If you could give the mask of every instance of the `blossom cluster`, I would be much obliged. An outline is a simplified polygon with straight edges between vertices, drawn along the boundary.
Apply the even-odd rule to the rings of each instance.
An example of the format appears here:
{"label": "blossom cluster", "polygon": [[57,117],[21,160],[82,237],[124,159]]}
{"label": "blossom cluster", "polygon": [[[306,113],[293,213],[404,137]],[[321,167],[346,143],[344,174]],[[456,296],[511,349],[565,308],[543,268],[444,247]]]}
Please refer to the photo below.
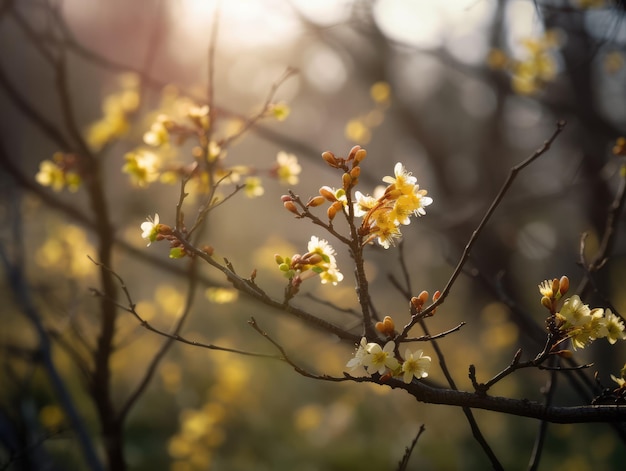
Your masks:
{"label": "blossom cluster", "polygon": [[539,291],[542,296],[541,301],[542,305],[548,309],[554,317],[557,329],[562,336],[562,340],[571,339],[574,349],[584,348],[596,339],[605,338],[610,344],[614,344],[619,340],[626,340],[625,326],[621,318],[615,314],[610,309],[596,308],[591,309],[588,305],[583,303],[578,295],[574,295],[564,300],[561,307],[557,310],[560,299],[566,294],[569,288],[569,279],[564,276],[560,279],[546,280],[539,285]]}
{"label": "blossom cluster", "polygon": [[626,339],[625,328],[623,321],[609,309],[598,308],[590,309],[588,305],[583,303],[578,295],[574,295],[564,301],[562,308],[556,315],[558,322],[559,329],[567,335],[572,341],[574,349],[579,348],[583,348],[595,340],[601,338],[606,338],[610,344],[615,344],[618,340],[622,340]]}
{"label": "blossom cluster", "polygon": [[410,216],[420,216],[425,214],[425,207],[431,204],[433,200],[427,196],[427,191],[420,189],[416,179],[411,173],[407,171],[402,163],[398,162],[394,168],[394,177],[387,176],[382,179],[388,186],[374,194],[374,196],[364,195],[357,190],[355,194],[354,212],[355,216],[363,218],[360,230],[361,234],[366,237],[365,244],[377,238],[378,243],[386,249],[394,244],[394,240],[401,237],[400,226],[410,224]]}
{"label": "blossom cluster", "polygon": [[140,79],[136,74],[131,73],[123,74],[119,79],[121,86],[121,91],[111,94],[104,100],[102,108],[103,114],[102,118],[91,124],[86,133],[86,139],[89,145],[94,151],[98,151],[114,140],[120,138],[128,133],[130,126],[129,116],[136,112],[140,103],[140,95],[139,91]]}
{"label": "blossom cluster", "polygon": [[431,364],[431,357],[423,355],[423,350],[419,349],[413,352],[408,347],[405,351],[405,355],[403,360],[396,356],[396,343],[392,340],[388,341],[382,348],[379,343],[373,342],[368,343],[366,338],[363,337],[352,359],[345,365],[351,372],[363,366],[368,374],[388,375],[392,377],[398,377],[402,376],[404,383],[410,384],[414,378],[418,380],[427,377]]}
{"label": "blossom cluster", "polygon": [[61,191],[67,187],[71,192],[75,192],[80,188],[82,181],[80,166],[76,155],[59,152],[56,152],[53,156],[52,160],[45,160],[40,163],[39,170],[35,177],[36,181],[43,186],[49,186],[55,191]]}
{"label": "blossom cluster", "polygon": [[[176,97],[170,113],[163,112],[156,115],[148,130],[143,134],[143,142],[148,148],[140,147],[126,154],[126,163],[122,170],[130,176],[132,184],[142,188],[159,179],[166,184],[177,181],[176,175],[181,175],[192,180],[198,192],[208,192],[209,180],[198,162],[207,161],[213,164],[214,180],[226,184],[241,184],[245,194],[250,198],[261,196],[264,192],[261,179],[254,175],[259,171],[245,165],[225,166],[226,150],[223,145],[224,139],[208,139],[212,127],[210,109],[208,105],[199,105],[186,98]],[[294,185],[298,183],[298,176],[301,170],[295,155],[280,151],[277,155],[275,164],[268,170],[269,175],[274,177],[284,184]],[[197,162],[192,165],[177,164],[173,162],[164,165],[162,161],[172,143],[180,145],[193,136],[198,144],[193,148],[192,153]],[[279,114],[282,120],[288,115],[288,107],[284,104],[272,106],[270,115]]]}
{"label": "blossom cluster", "polygon": [[160,219],[158,213],[153,217],[148,217],[146,221],[141,224],[142,238],[148,241],[147,246],[150,246],[152,242],[164,240],[168,240],[170,243],[170,252],[169,257],[175,259],[182,258],[187,255],[188,255],[181,241],[174,234],[172,228],[168,225],[160,223]]}
{"label": "blossom cluster", "polygon": [[292,287],[297,291],[297,289],[304,279],[319,275],[322,284],[331,283],[335,285],[343,279],[343,275],[339,270],[337,266],[335,249],[325,240],[312,235],[307,247],[308,252],[303,255],[295,254],[290,257],[283,257],[279,255],[275,255],[275,260],[285,277],[291,280]]}
{"label": "blossom cluster", "polygon": [[507,70],[511,75],[511,87],[517,93],[523,95],[533,95],[540,91],[549,82],[553,81],[556,77],[558,69],[555,50],[560,46],[560,36],[555,30],[547,31],[541,38],[526,38],[521,41],[523,53],[520,59],[512,58],[500,49],[495,49],[490,52],[487,63],[493,68]]}

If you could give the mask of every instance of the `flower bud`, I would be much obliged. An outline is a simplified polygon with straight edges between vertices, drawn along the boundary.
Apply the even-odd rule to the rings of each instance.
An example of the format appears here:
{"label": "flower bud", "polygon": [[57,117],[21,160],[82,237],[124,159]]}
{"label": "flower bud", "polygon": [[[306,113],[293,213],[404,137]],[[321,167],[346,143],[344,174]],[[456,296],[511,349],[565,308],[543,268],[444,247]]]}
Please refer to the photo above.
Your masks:
{"label": "flower bud", "polygon": [[385,316],[382,322],[376,322],[375,328],[381,333],[389,337],[395,336],[395,324],[390,316]]}
{"label": "flower bud", "polygon": [[291,201],[287,201],[283,203],[283,204],[285,208],[286,209],[291,212],[299,216],[300,215],[298,210],[295,204]]}
{"label": "flower bud", "polygon": [[558,293],[559,291],[559,280],[555,278],[552,281],[552,292],[554,293]]}
{"label": "flower bud", "polygon": [[381,321],[377,322],[376,321],[375,327],[377,331],[384,334],[385,332],[385,328],[383,322],[379,322]]}
{"label": "flower bud", "polygon": [[552,302],[550,298],[546,296],[543,296],[541,299],[541,304],[545,307],[550,310],[552,310]]}
{"label": "flower bud", "polygon": [[336,168],[338,164],[337,160],[335,156],[332,152],[327,151],[322,153],[322,158],[332,167]]}
{"label": "flower bud", "polygon": [[281,197],[281,201],[284,203],[289,201],[293,201],[293,198],[289,195],[282,195]]}
{"label": "flower bud", "polygon": [[186,255],[183,247],[174,247],[170,249],[169,258],[176,259],[182,258]]}
{"label": "flower bud", "polygon": [[319,194],[327,200],[331,202],[333,202],[337,201],[337,198],[336,198],[334,193],[330,187],[326,186],[322,186],[319,190]]}
{"label": "flower bud", "polygon": [[156,228],[157,232],[160,234],[166,235],[170,235],[172,233],[172,229],[171,226],[164,224],[158,224]]}
{"label": "flower bud", "polygon": [[284,263],[284,258],[278,254],[275,254],[275,262],[280,265],[280,264]]}
{"label": "flower bud", "polygon": [[417,310],[420,310],[423,305],[422,301],[417,297],[412,297],[410,301],[412,307]]}
{"label": "flower bud", "polygon": [[202,248],[202,251],[206,254],[210,256],[212,256],[214,252],[214,248],[213,247],[208,245],[204,245]]}
{"label": "flower bud", "polygon": [[384,383],[390,380],[393,376],[391,372],[388,372],[386,373],[380,377],[380,382]]}
{"label": "flower bud", "polygon": [[350,151],[348,156],[347,159],[348,160],[353,160],[355,159],[356,155],[361,148],[359,145],[355,145]]}
{"label": "flower bud", "polygon": [[342,180],[343,188],[347,190],[348,189],[351,187],[352,183],[352,179],[349,173],[344,173],[342,176]]}
{"label": "flower bud", "polygon": [[569,278],[566,276],[562,276],[559,282],[559,291],[561,295],[564,295],[568,292],[569,288]]}
{"label": "flower bud", "polygon": [[349,172],[352,179],[356,180],[360,175],[361,171],[360,167],[355,167]]}
{"label": "flower bud", "polygon": [[333,220],[336,215],[338,209],[337,208],[335,204],[334,203],[328,208],[327,213],[329,220]]}
{"label": "flower bud", "polygon": [[352,165],[357,165],[365,158],[367,154],[366,150],[361,148],[355,153],[354,164]]}
{"label": "flower bud", "polygon": [[313,197],[307,202],[306,206],[309,207],[316,207],[322,205],[325,201],[326,199],[322,196],[315,196],[317,197]]}
{"label": "flower bud", "polygon": [[317,253],[306,253],[302,258],[302,263],[309,265],[315,265],[323,261],[323,258],[321,254]]}

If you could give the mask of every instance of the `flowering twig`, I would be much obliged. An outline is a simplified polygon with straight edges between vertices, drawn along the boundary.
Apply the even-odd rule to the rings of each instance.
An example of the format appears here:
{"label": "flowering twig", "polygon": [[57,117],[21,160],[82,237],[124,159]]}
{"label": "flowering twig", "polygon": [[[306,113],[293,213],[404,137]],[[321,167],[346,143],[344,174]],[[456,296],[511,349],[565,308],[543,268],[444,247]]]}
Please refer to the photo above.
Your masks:
{"label": "flowering twig", "polygon": [[210,265],[222,272],[232,284],[234,288],[241,292],[250,296],[258,301],[279,311],[285,312],[294,316],[302,320],[307,324],[323,331],[337,335],[340,339],[347,340],[354,343],[358,343],[360,336],[352,334],[344,329],[322,319],[304,310],[289,304],[273,299],[256,285],[241,277],[229,266],[220,264],[210,255],[196,247],[187,240],[182,233],[174,230],[173,235],[179,238],[187,253],[201,258]]}
{"label": "flowering twig", "polygon": [[[454,380],[449,370],[443,352],[435,338],[431,335],[424,319],[428,312],[425,314],[415,311],[415,306],[411,301],[410,305],[412,317],[410,322],[406,325],[401,333],[397,336],[398,340],[406,338],[410,329],[418,322],[426,337],[430,337],[430,342],[437,356],[442,371],[449,385],[452,390],[458,390]],[[494,469],[499,470],[504,469],[483,435],[471,409],[464,405],[462,409],[465,416],[472,431],[472,435],[489,459]],[[405,299],[410,298],[411,282],[403,251],[399,251],[399,256],[400,264],[406,285],[404,288],[393,276],[390,276],[392,282],[399,291],[404,295]]]}

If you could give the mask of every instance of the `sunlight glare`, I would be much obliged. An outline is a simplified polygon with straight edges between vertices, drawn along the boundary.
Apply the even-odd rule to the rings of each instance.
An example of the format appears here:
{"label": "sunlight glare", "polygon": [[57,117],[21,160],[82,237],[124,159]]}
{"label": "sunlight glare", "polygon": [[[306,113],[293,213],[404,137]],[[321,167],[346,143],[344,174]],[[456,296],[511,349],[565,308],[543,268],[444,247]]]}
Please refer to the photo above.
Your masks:
{"label": "sunlight glare", "polygon": [[344,22],[348,20],[350,16],[350,10],[354,0],[291,0],[291,2],[301,15],[307,19],[319,25],[328,26]]}
{"label": "sunlight glare", "polygon": [[[278,46],[287,42],[299,33],[300,27],[288,5],[283,0],[237,0],[219,2],[220,12],[219,36],[220,47],[233,48]],[[185,18],[181,22],[184,26],[186,33],[196,39],[208,38],[216,6],[216,0],[181,0],[171,12],[176,19]]]}

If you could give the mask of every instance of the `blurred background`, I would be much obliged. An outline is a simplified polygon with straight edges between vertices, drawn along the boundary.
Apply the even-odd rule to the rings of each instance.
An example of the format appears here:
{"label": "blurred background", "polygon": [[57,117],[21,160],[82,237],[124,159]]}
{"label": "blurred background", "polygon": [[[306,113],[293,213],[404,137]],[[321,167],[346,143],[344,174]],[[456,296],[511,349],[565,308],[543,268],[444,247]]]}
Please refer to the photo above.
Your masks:
{"label": "blurred background", "polygon": [[[265,119],[228,147],[227,165],[248,165],[263,180],[263,194],[251,199],[240,193],[213,212],[201,239],[245,276],[257,270],[257,284],[280,300],[285,284],[273,256],[303,253],[311,234],[327,239],[338,250],[338,264],[346,279],[336,287],[307,280],[293,303],[360,335],[358,320],[346,310],[358,308],[348,251],[321,229],[284,211],[279,197],[290,189],[307,201],[323,185],[339,188],[342,178],[319,157],[326,149],[344,157],[355,143],[367,148],[359,189],[369,194],[401,161],[434,200],[424,217],[403,228],[403,249],[373,246],[365,252],[376,312],[393,317],[399,327],[409,321],[408,303],[389,278],[403,279],[400,257],[404,255],[414,293],[443,289],[467,242],[513,167],[534,153],[555,130],[557,119],[568,123],[548,153],[520,173],[478,241],[448,300],[427,323],[433,334],[466,322],[465,327],[439,341],[459,389],[471,390],[467,366],[475,363],[479,381],[485,381],[507,366],[520,346],[527,360],[543,348],[546,313],[536,287],[542,280],[568,275],[574,291],[585,278],[580,255],[592,260],[606,231],[608,212],[618,190],[622,160],[611,152],[618,138],[626,134],[626,12],[623,1],[425,0],[245,0],[220,2],[216,42],[210,48],[217,2],[208,0],[0,1],[0,179],[3,252],[20,260],[32,297],[53,344],[53,360],[94,437],[98,437],[98,418],[70,350],[86,360],[99,334],[97,301],[88,290],[98,286],[98,269],[86,256],[97,257],[92,213],[84,191],[54,191],[36,182],[41,163],[61,150],[47,122],[68,133],[54,58],[65,57],[71,105],[78,125],[100,160],[116,238],[113,268],[123,278],[138,312],[156,328],[172,330],[186,300],[185,260],[170,260],[162,243],[145,248],[139,224],[158,212],[163,223],[173,224],[180,187],[156,181],[140,189],[122,170],[128,153],[144,146],[142,139],[160,113],[175,113],[177,100],[187,97],[198,105],[206,104],[211,73],[217,135],[226,135],[261,109],[269,92],[288,67],[298,71],[277,89],[273,100],[289,106],[287,120]],[[416,403],[408,394],[383,386],[315,381],[301,376],[281,362],[174,344],[163,359],[150,384],[127,418],[124,443],[129,469],[321,470],[394,469],[422,423],[424,427],[408,469],[487,469],[489,465],[460,409]],[[37,356],[37,335],[3,272],[0,341],[0,469],[85,469],[77,443]],[[251,315],[284,347],[294,361],[317,373],[341,376],[354,348],[234,293],[223,276],[208,266],[199,266],[202,284],[181,335],[189,339],[252,352],[276,354],[275,349],[246,324]],[[540,470],[616,470],[626,457],[624,432],[607,425],[550,425]],[[165,339],[145,330],[130,313],[119,314],[111,363],[113,403],[123,404]],[[483,434],[507,470],[527,466],[539,424],[535,421],[476,410]],[[608,262],[584,285],[583,302],[623,313],[626,309],[624,216],[620,213]],[[626,360],[624,345],[598,342],[575,354],[578,363],[595,363],[585,374],[591,385],[594,372],[607,388]],[[496,385],[492,394],[541,401],[549,375],[536,370],[519,372]],[[301,167],[298,184],[285,186],[270,176],[279,151],[295,155]],[[559,375],[554,403],[561,405],[587,404],[594,391],[575,392],[572,382]],[[190,163],[192,148],[188,144],[160,147],[159,158]],[[112,107],[129,99],[120,127],[106,134]],[[419,345],[433,358],[432,381],[445,384],[431,345]],[[188,219],[198,210],[193,193],[186,202]]]}

